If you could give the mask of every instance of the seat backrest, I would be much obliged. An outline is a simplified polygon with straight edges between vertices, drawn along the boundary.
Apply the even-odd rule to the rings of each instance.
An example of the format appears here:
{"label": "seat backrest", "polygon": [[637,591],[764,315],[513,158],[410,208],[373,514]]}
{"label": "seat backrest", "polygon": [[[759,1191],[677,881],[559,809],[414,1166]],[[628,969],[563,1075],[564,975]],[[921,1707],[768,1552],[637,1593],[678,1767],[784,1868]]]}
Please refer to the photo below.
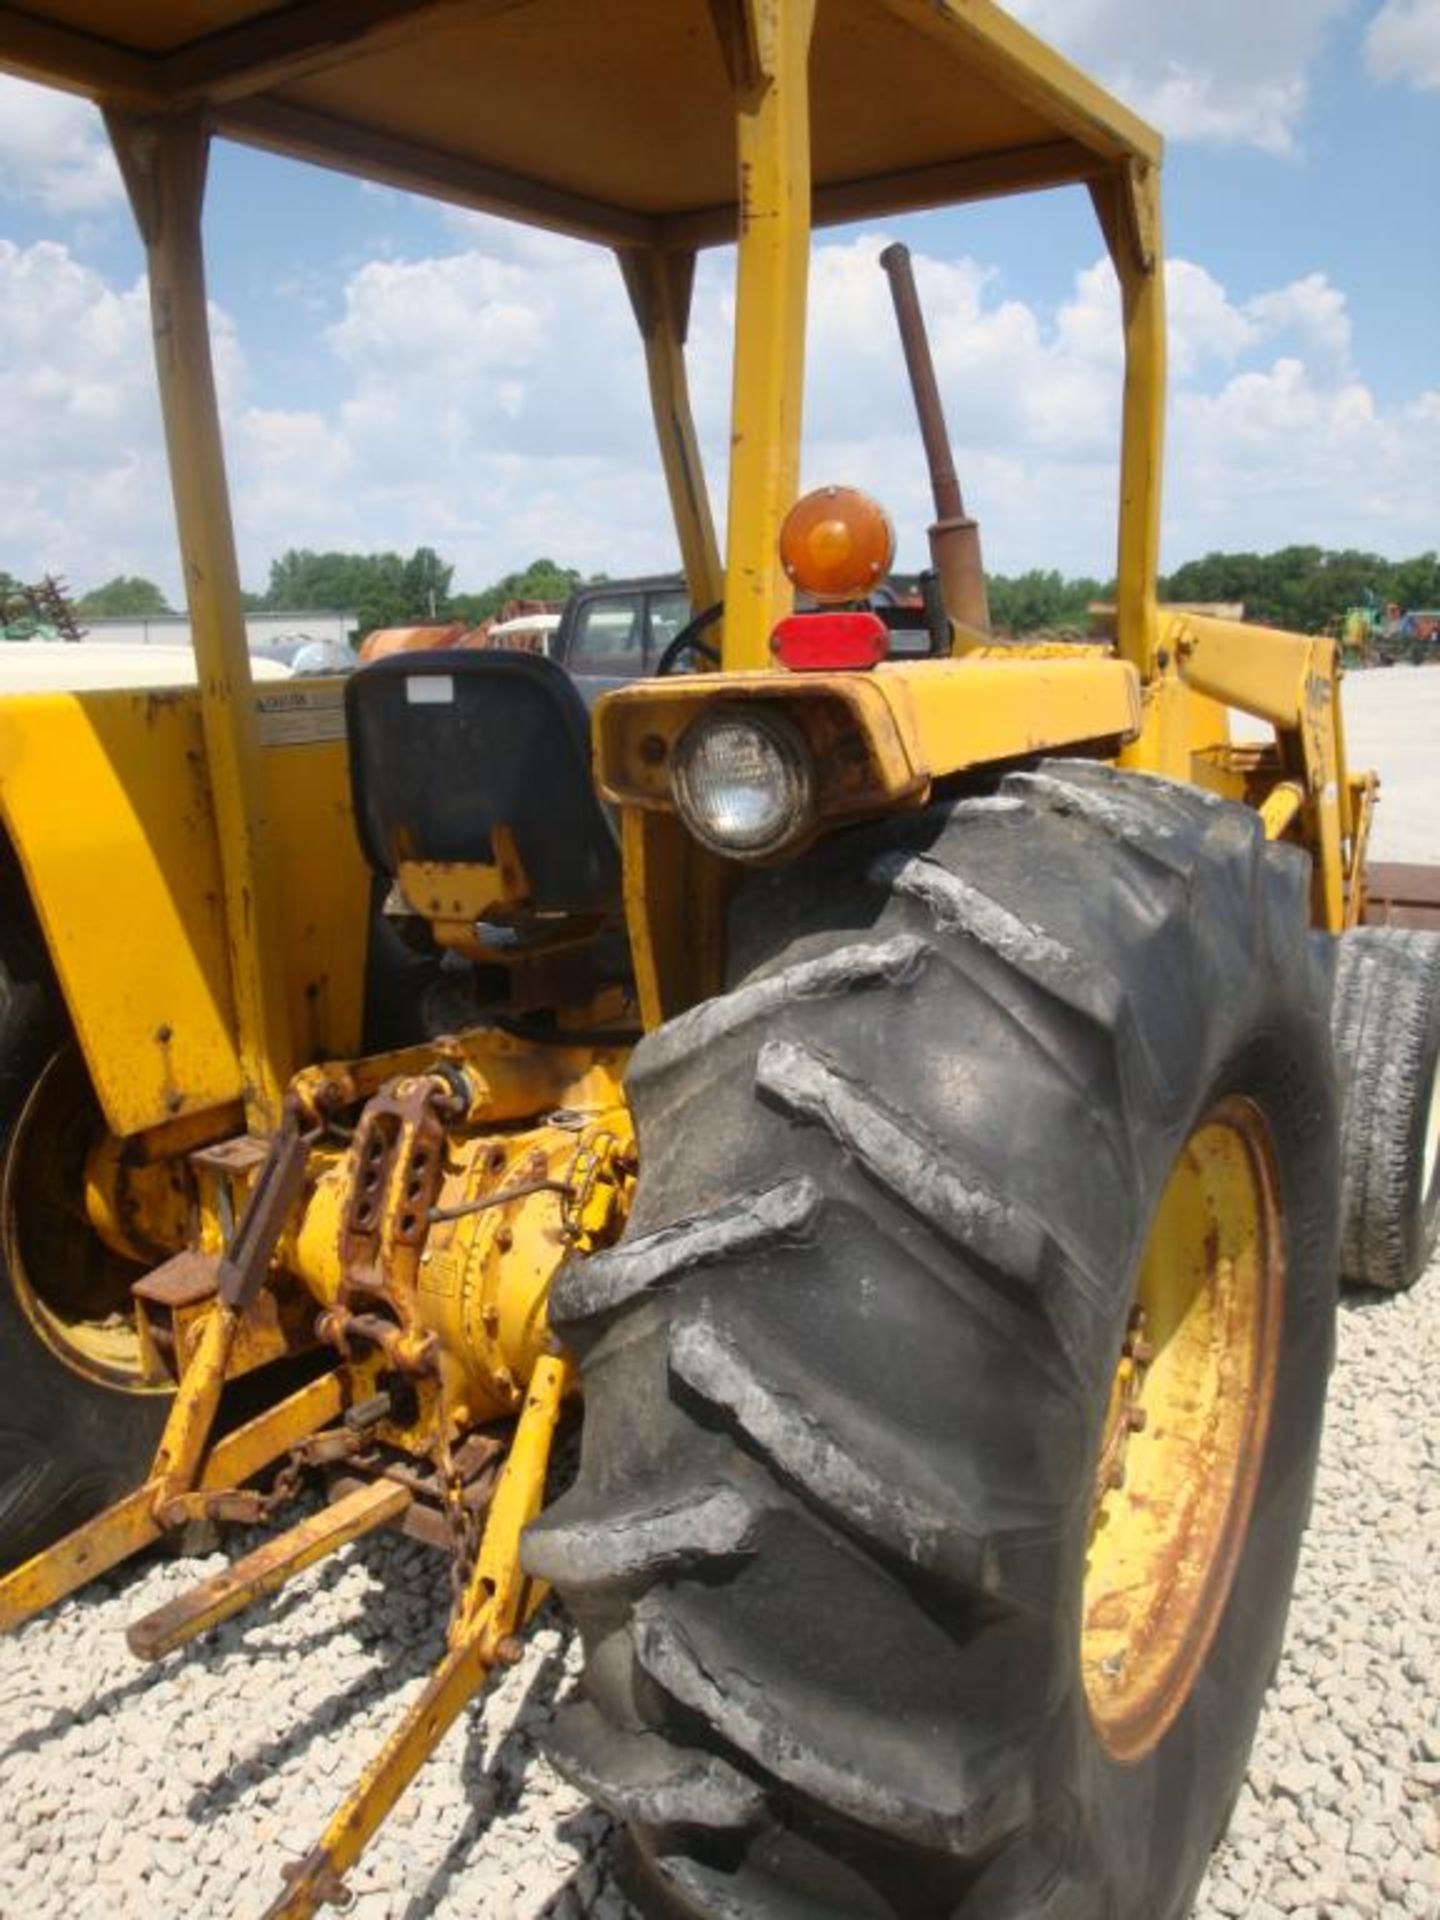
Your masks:
{"label": "seat backrest", "polygon": [[363,850],[375,870],[393,877],[402,861],[498,864],[492,829],[507,828],[529,881],[531,908],[544,912],[597,912],[617,904],[621,888],[615,829],[593,790],[588,716],[578,690],[558,664],[532,652],[448,650],[388,657],[356,671],[346,685],[346,704],[354,811]]}

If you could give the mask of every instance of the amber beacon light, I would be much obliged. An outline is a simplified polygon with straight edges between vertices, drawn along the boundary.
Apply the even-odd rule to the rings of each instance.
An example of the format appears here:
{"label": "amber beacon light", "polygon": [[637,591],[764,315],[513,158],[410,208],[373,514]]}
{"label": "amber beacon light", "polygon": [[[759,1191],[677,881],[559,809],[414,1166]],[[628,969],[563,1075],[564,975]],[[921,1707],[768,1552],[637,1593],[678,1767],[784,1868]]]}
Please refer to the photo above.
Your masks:
{"label": "amber beacon light", "polygon": [[883,581],[893,561],[895,544],[893,527],[884,509],[873,498],[854,488],[831,486],[812,491],[797,501],[786,516],[780,532],[780,556],[787,575],[798,588],[822,602],[835,603],[863,598]]}

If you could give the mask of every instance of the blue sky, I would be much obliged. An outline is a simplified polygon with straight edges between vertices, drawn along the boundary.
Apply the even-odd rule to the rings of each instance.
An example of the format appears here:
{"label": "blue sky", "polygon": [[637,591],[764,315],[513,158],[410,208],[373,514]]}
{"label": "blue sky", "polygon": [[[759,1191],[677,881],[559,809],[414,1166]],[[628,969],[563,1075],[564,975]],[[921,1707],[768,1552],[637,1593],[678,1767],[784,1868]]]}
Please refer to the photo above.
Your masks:
{"label": "blue sky", "polygon": [[[1173,357],[1165,558],[1172,565],[1204,549],[1316,540],[1402,554],[1440,545],[1440,0],[1216,0],[1178,16],[1138,0],[1017,0],[1019,10],[1165,130]],[[613,267],[605,255],[223,144],[214,152],[206,226],[243,577],[262,586],[270,559],[288,545],[438,546],[472,587],[539,554],[613,572],[669,564],[673,551],[647,429],[639,361]],[[902,559],[918,560],[927,502],[875,253],[897,231],[916,253],[969,496],[985,525],[992,564],[1106,572],[1111,560],[1117,372],[1112,290],[1086,196],[1073,191],[819,236],[813,279],[806,477],[868,484],[898,515]],[[0,483],[0,567],[27,577],[54,568],[80,589],[120,570],[178,583],[150,383],[140,252],[93,114],[83,103],[0,81],[0,392],[12,454]],[[697,295],[692,377],[718,508],[723,508],[728,258],[707,257]]]}

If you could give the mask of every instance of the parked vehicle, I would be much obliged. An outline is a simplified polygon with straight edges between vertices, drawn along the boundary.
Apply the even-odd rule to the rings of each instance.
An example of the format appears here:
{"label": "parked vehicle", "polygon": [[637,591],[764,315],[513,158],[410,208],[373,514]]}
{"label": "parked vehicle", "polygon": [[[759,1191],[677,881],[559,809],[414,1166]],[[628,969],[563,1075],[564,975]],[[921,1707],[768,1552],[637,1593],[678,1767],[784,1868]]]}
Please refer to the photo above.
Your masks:
{"label": "parked vehicle", "polygon": [[1342,645],[1345,664],[1359,667],[1392,665],[1403,662],[1416,665],[1440,664],[1440,610],[1420,609],[1404,611],[1397,605],[1383,606],[1374,599],[1347,611],[1343,621]]}
{"label": "parked vehicle", "polygon": [[[196,681],[196,661],[191,647],[158,643],[135,645],[101,642],[34,639],[0,645],[0,694],[79,692],[124,688],[194,687]],[[285,661],[268,659],[257,653],[250,656],[252,677],[256,682],[290,678],[290,667]]]}
{"label": "parked vehicle", "polygon": [[556,634],[561,624],[561,614],[547,611],[521,614],[491,623],[477,634],[468,634],[458,644],[462,646],[479,645],[492,648],[508,648],[548,655],[552,653]]}
{"label": "parked vehicle", "polygon": [[[575,678],[588,702],[635,679],[717,661],[718,649],[706,636],[706,609],[694,609],[683,575],[671,574],[604,581],[577,589],[567,603],[549,654]],[[890,629],[889,656],[931,652],[923,584],[907,581],[882,581],[865,599]],[[797,605],[818,605],[803,592],[797,595]]]}

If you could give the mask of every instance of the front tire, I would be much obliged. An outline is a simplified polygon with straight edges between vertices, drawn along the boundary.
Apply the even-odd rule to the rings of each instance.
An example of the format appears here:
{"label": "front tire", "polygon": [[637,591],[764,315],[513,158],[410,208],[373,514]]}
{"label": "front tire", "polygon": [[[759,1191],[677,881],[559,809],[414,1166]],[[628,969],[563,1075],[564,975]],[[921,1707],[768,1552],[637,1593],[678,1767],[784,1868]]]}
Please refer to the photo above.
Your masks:
{"label": "front tire", "polygon": [[[578,1483],[526,1536],[526,1564],[555,1582],[584,1632],[586,1691],[557,1730],[560,1766],[628,1826],[639,1897],[655,1911],[762,1919],[1179,1920],[1229,1815],[1280,1640],[1317,1450],[1336,1289],[1336,1127],[1323,960],[1306,933],[1306,862],[1264,842],[1253,816],[1190,790],[1084,763],[1057,763],[1006,779],[999,794],[847,837],[743,890],[732,929],[735,987],[644,1041],[631,1068],[643,1173],[626,1240],[559,1276],[551,1317],[583,1357],[587,1411]],[[1190,1533],[1131,1534],[1110,1451],[1131,1402],[1137,1301],[1170,1300],[1149,1369],[1157,1382],[1192,1353],[1204,1428],[1185,1431],[1184,1391],[1159,1396],[1160,1419],[1127,1442],[1133,1491],[1182,1506],[1207,1443],[1221,1493]],[[1117,1630],[1118,1576],[1094,1545],[1106,1527],[1137,1554],[1149,1620]],[[1167,1605],[1167,1551],[1176,1544],[1211,1571]],[[1206,1182],[1206,1151],[1232,1170]]]}

